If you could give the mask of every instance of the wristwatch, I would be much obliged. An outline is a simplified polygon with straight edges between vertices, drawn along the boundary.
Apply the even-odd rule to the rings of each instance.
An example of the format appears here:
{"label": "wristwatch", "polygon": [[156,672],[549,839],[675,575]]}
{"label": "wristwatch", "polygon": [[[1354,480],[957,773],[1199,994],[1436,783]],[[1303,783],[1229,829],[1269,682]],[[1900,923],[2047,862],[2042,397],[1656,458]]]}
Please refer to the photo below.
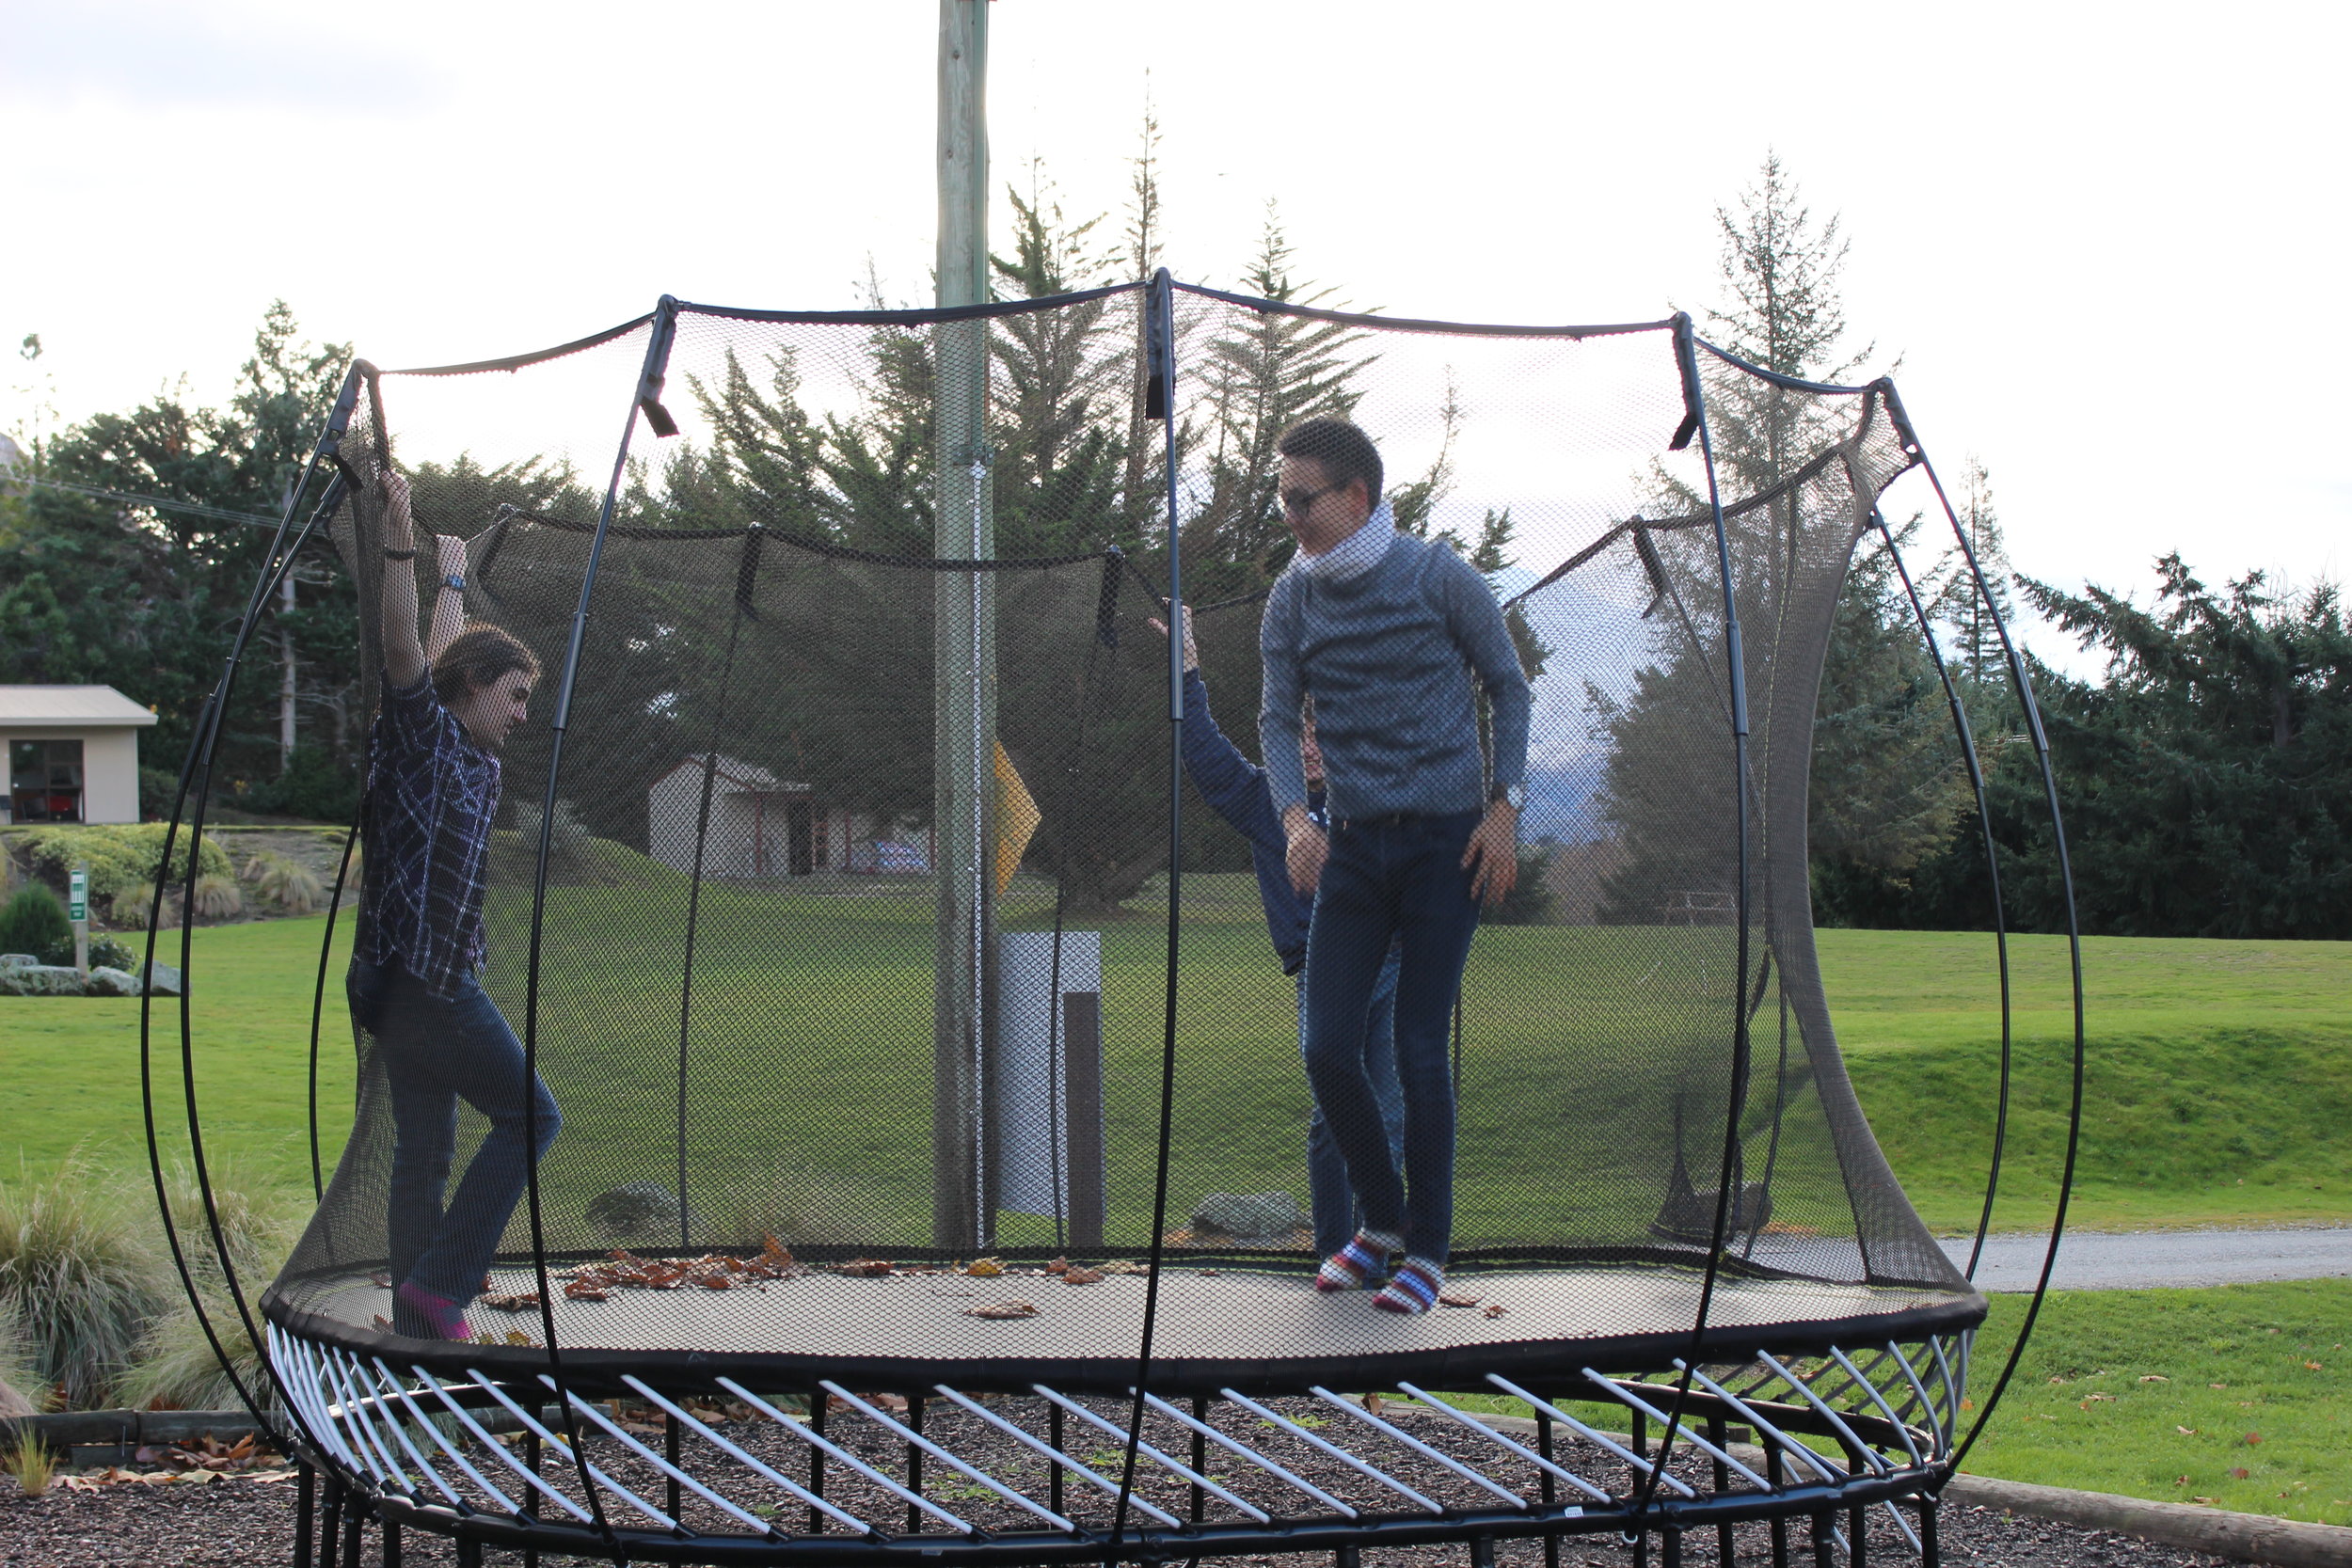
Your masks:
{"label": "wristwatch", "polygon": [[462,592],[466,586],[466,580],[462,575],[453,574],[443,578],[443,585],[449,589]]}
{"label": "wristwatch", "polygon": [[1523,813],[1526,800],[1526,793],[1523,784],[1516,784],[1498,785],[1490,797],[1490,804],[1497,801],[1508,804],[1515,812]]}

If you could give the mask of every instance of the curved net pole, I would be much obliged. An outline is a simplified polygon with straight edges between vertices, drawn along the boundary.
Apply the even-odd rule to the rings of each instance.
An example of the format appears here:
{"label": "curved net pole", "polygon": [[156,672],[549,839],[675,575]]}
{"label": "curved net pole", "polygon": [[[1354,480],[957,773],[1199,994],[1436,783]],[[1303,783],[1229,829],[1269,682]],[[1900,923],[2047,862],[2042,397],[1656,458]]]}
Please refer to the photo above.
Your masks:
{"label": "curved net pole", "polygon": [[[350,370],[287,503],[215,689],[199,716],[196,736],[183,764],[158,863],[141,973],[140,1083],[144,1129],[158,1213],[175,1268],[202,1333],[240,1400],[264,1433],[284,1447],[278,1429],[238,1371],[201,1297],[174,1218],[161,1157],[152,1062],[152,977],[173,853],[192,790],[197,804],[189,824],[188,875],[183,904],[180,1021],[183,1091],[194,1168],[217,1260],[244,1330],[256,1347],[263,1342],[236,1275],[212,1188],[198,1115],[188,974],[193,934],[188,923],[202,840],[203,811],[223,717],[239,664],[271,595],[319,523],[340,500],[342,484],[336,482],[291,543],[287,537],[324,458],[349,426],[360,380],[357,365]],[[262,1365],[307,1441],[313,1437],[265,1354]]]}
{"label": "curved net pole", "polygon": [[1171,275],[1163,267],[1155,275],[1146,297],[1147,418],[1158,417],[1163,428],[1168,531],[1169,734],[1170,748],[1168,806],[1168,878],[1163,1046],[1150,1256],[1133,1402],[1106,1560],[1115,1558],[1127,1525],[1148,1394],[1163,1263],[1176,1064],[1182,863],[1184,634],[1179,516],[1179,479],[1175,412]]}
{"label": "curved net pole", "polygon": [[1665,1421],[1657,1456],[1630,1510],[1637,1523],[1646,1514],[1665,1470],[1701,1356],[1737,1193],[1731,1180],[1740,1154],[1740,1123],[1750,1070],[1750,1014],[1747,979],[1750,957],[1751,869],[1749,721],[1744,662],[1728,539],[1703,387],[1698,373],[1693,327],[1687,312],[1674,317],[1675,352],[1685,395],[1688,418],[1694,426],[1705,470],[1723,598],[1734,789],[1736,879],[1736,962],[1732,995],[1733,1057],[1722,1152],[1719,1159],[1713,1229],[1692,1334],[1692,1344]]}
{"label": "curved net pole", "polygon": [[1980,1219],[1964,1273],[1973,1280],[1990,1227],[2003,1161],[2012,1086],[2012,985],[2005,907],[2001,889],[1997,847],[1993,832],[1984,779],[1966,709],[1943,657],[1931,618],[1883,515],[1874,509],[1872,517],[1901,581],[1916,622],[1939,674],[1967,772],[1982,834],[1991,890],[2000,995],[2000,1045],[1996,1119]]}
{"label": "curved net pole", "polygon": [[2020,1330],[1994,1387],[1950,1461],[1955,1471],[1977,1441],[2020,1363],[2047,1294],[2064,1228],[2078,1158],[2086,1074],[2085,1008],[2079,921],[2059,800],[2047,738],[2022,655],[1989,590],[1981,565],[1934,467],[1920,445],[1899,399],[1888,387],[1889,407],[1926,471],[1969,569],[1973,585],[1989,612],[2025,716],[2050,817],[2063,902],[2070,958],[2073,1013],[2071,1093],[2068,1127],[2058,1196],[2043,1261]]}
{"label": "curved net pole", "polygon": [[724,721],[742,623],[750,613],[765,528],[755,520],[746,531],[719,687],[704,758],[703,779],[696,825],[682,967],[677,1066],[675,1164],[677,1180],[679,1248],[691,1249],[688,1148],[690,1046],[693,969],[720,738],[724,732]]}
{"label": "curved net pole", "polygon": [[309,1127],[309,1148],[315,1202],[323,1198],[324,1189],[318,1106],[319,1075],[325,992],[340,911],[353,856],[358,842],[367,798],[363,784],[360,804],[342,848],[329,902],[314,989],[313,1010],[310,1034],[307,1082],[307,1112]]}
{"label": "curved net pole", "polygon": [[596,1528],[617,1564],[625,1560],[624,1548],[610,1521],[585,1453],[579,1418],[563,1370],[553,1314],[551,1279],[547,1266],[536,1106],[539,995],[551,845],[564,742],[584,642],[587,617],[641,413],[658,433],[675,430],[659,400],[675,328],[678,301],[665,294],[653,316],[644,362],[629,408],[583,573],[565,649],[550,726],[551,740],[535,856],[528,952],[524,1031],[524,1089],[528,1217],[547,1370],[563,1420],[564,1439]]}

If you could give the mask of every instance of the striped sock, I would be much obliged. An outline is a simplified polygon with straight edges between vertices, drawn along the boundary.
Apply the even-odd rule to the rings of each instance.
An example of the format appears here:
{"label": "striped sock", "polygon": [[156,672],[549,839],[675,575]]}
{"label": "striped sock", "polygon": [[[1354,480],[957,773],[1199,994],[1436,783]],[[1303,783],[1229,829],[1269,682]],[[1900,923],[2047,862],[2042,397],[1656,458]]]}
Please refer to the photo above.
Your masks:
{"label": "striped sock", "polygon": [[1408,1259],[1374,1299],[1374,1307],[1404,1315],[1417,1315],[1428,1311],[1436,1303],[1444,1287],[1442,1266],[1422,1259]]}
{"label": "striped sock", "polygon": [[1325,1261],[1315,1279],[1316,1290],[1327,1292],[1358,1290],[1364,1287],[1368,1276],[1383,1269],[1389,1255],[1400,1245],[1401,1238],[1362,1228],[1343,1249]]}

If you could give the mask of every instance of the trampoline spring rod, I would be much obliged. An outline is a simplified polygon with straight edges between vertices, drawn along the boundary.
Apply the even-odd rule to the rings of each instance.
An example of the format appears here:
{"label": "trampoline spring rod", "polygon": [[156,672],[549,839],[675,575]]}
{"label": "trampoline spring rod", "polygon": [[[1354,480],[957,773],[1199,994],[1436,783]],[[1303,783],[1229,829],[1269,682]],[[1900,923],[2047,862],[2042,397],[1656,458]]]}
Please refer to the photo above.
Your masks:
{"label": "trampoline spring rod", "polygon": [[[861,1534],[872,1534],[872,1529],[865,1521],[835,1507],[741,1449],[631,1374],[623,1374],[622,1381],[666,1414],[671,1421],[671,1433],[691,1430],[716,1448],[813,1509],[818,1510]],[[773,1526],[762,1526],[771,1531]]]}
{"label": "trampoline spring rod", "polygon": [[[568,1444],[509,1397],[505,1391],[476,1368],[468,1367],[465,1371],[479,1382],[491,1396],[523,1422],[526,1428],[544,1441],[556,1443],[593,1481],[622,1498],[649,1519],[675,1532],[686,1533],[678,1522],[635,1494],[581,1454],[574,1454]],[[551,1387],[558,1386],[542,1375]]]}
{"label": "trampoline spring rod", "polygon": [[1613,1395],[1629,1407],[1661,1423],[1661,1456],[1667,1452],[1677,1436],[1687,1439],[1692,1445],[1730,1467],[1759,1487],[1769,1491],[1771,1485],[1762,1476],[1734,1457],[1727,1450],[1678,1421],[1674,1420],[1592,1369],[1581,1370],[1587,1379]]}
{"label": "trampoline spring rod", "polygon": [[312,1427],[330,1451],[324,1457],[339,1458],[355,1476],[362,1468],[356,1455],[351,1453],[337,1422],[328,1417],[317,1398],[323,1376],[310,1355],[309,1346],[281,1338],[273,1325],[269,1333],[276,1356],[294,1365],[292,1371],[282,1373],[285,1386]]}
{"label": "trampoline spring rod", "polygon": [[1921,1377],[1899,1346],[1890,1343],[1889,1348],[1903,1374],[1922,1415],[1929,1423],[1931,1433],[1941,1444],[1948,1447],[1948,1438],[1945,1435],[1936,1407]]}
{"label": "trampoline spring rod", "polygon": [[[1543,1401],[1499,1374],[1489,1373],[1487,1382],[1539,1410],[1550,1410],[1551,1417],[1588,1441],[1613,1454],[1642,1474],[1648,1475],[1658,1468],[1651,1461],[1574,1417]],[[1661,1473],[1658,1477],[1660,1482],[1687,1498],[1696,1498],[1695,1490],[1670,1473]]]}
{"label": "trampoline spring rod", "polygon": [[331,1377],[321,1354],[315,1347],[301,1345],[302,1357],[309,1375],[307,1385],[310,1402],[323,1429],[343,1459],[355,1481],[373,1468],[354,1445],[354,1434],[347,1429],[354,1418],[347,1406],[340,1408],[332,1399]]}
{"label": "trampoline spring rod", "polygon": [[[387,1421],[393,1434],[420,1470],[437,1491],[453,1505],[466,1506],[461,1495],[452,1488],[409,1439],[397,1415],[388,1415]],[[383,1388],[370,1372],[369,1367],[355,1360],[352,1369],[368,1379],[369,1385],[376,1386],[376,1399],[379,1409],[389,1408],[382,1402]]]}
{"label": "trampoline spring rod", "polygon": [[360,1400],[340,1353],[331,1358],[326,1371],[342,1396],[342,1411],[355,1427],[363,1444],[363,1455],[371,1452],[383,1460],[381,1466],[370,1462],[380,1481],[389,1490],[411,1495],[416,1489],[375,1428],[373,1400]]}
{"label": "trampoline spring rod", "polygon": [[[1872,1450],[1858,1437],[1841,1415],[1801,1379],[1768,1352],[1758,1349],[1757,1357],[1785,1379],[1805,1402],[1809,1403],[1827,1419],[1848,1446],[1851,1454],[1859,1454],[1883,1475],[1888,1469]],[[1849,1475],[1859,1474],[1850,1463]]]}
{"label": "trampoline spring rod", "polygon": [[1938,1412],[1941,1418],[1941,1438],[1945,1449],[1947,1453],[1953,1446],[1956,1432],[1961,1388],[1941,1336],[1934,1336],[1928,1341],[1933,1353],[1943,1390],[1943,1396]]}
{"label": "trampoline spring rod", "polygon": [[[412,1366],[412,1370],[430,1386],[440,1401],[489,1452],[495,1454],[522,1480],[581,1522],[594,1524],[594,1516],[538,1474],[535,1466],[527,1465],[502,1445],[496,1442],[469,1411],[454,1402],[441,1385],[420,1366]],[[518,1515],[525,1511],[517,1507],[515,1511]]]}
{"label": "trampoline spring rod", "polygon": [[[1826,1481],[1834,1484],[1844,1479],[1813,1450],[1796,1442],[1761,1416],[1743,1401],[1698,1369],[1689,1368],[1678,1358],[1673,1363],[1677,1370],[1689,1370],[1699,1384],[1722,1399],[1758,1432],[1804,1461]],[[1765,1484],[1768,1490],[1777,1490],[1776,1485],[1768,1480]]]}
{"label": "trampoline spring rod", "polygon": [[1306,1428],[1229,1387],[1218,1390],[1226,1399],[1286,1431],[1329,1456],[1392,1490],[1433,1514],[1442,1515],[1446,1511],[1442,1506],[1359,1457],[1320,1437]]}
{"label": "trampoline spring rod", "polygon": [[1262,1468],[1290,1485],[1350,1519],[1359,1517],[1359,1510],[1301,1478],[1274,1460],[1235,1440],[1197,1417],[1185,1413],[1155,1395],[1145,1393],[1146,1405],[1180,1422],[1197,1435]]}
{"label": "trampoline spring rod", "polygon": [[[572,1390],[560,1386],[550,1377],[540,1373],[539,1381],[564,1397],[576,1409],[629,1449],[652,1465],[675,1485],[682,1485],[758,1532],[774,1538],[782,1535],[772,1525],[699,1481],[619,1426],[605,1412]],[[690,1534],[673,1518],[671,1528]]]}
{"label": "trampoline spring rod", "polygon": [[1870,1401],[1893,1426],[1915,1466],[1924,1464],[1909,1427],[1897,1414],[1876,1386],[1862,1376],[1842,1350],[1832,1345],[1831,1354],[1856,1382]]}
{"label": "trampoline spring rod", "polygon": [[486,1479],[447,1438],[445,1434],[426,1418],[408,1391],[399,1384],[398,1378],[378,1357],[374,1363],[384,1378],[392,1385],[396,1395],[407,1408],[418,1424],[453,1462],[456,1465],[485,1493],[509,1513],[520,1513],[517,1505]]}
{"label": "trampoline spring rod", "polygon": [[1406,1395],[1449,1418],[1469,1430],[1477,1433],[1534,1464],[1545,1475],[1564,1481],[1596,1500],[1605,1502],[1613,1500],[1609,1493],[1550,1459],[1519,1444],[1504,1433],[1477,1420],[1468,1414],[1446,1403],[1414,1385],[1400,1380],[1396,1386]]}
{"label": "trampoline spring rod", "polygon": [[[1046,1509],[898,1421],[831,1380],[820,1380],[819,1387],[834,1395],[891,1433],[916,1445],[967,1477],[1064,1530],[1073,1532],[1078,1528],[1073,1522]],[[921,1505],[933,1513],[940,1512],[925,1499]],[[736,1387],[731,1380],[722,1380],[728,1387]]]}
{"label": "trampoline spring rod", "polygon": [[1529,1507],[1527,1500],[1517,1493],[1450,1456],[1322,1386],[1311,1386],[1311,1392],[1327,1403],[1395,1439],[1422,1456],[1434,1460],[1523,1512]]}
{"label": "trampoline spring rod", "polygon": [[[1261,1524],[1272,1524],[1272,1516],[1215,1481],[1195,1467],[1182,1464],[1149,1443],[1137,1442],[1137,1451],[1189,1482],[1196,1489],[1207,1491]],[[1095,1429],[1125,1444],[1128,1434],[1125,1429],[1042,1384],[1035,1384],[1032,1388],[1060,1410],[1066,1410]]]}
{"label": "trampoline spring rod", "polygon": [[[1048,1444],[946,1385],[936,1385],[936,1391],[995,1429],[1115,1497],[1120,1494],[1120,1486],[1073,1457]],[[1171,1528],[1182,1528],[1182,1520],[1132,1493],[1128,1497],[1129,1506],[1148,1513]],[[1119,1433],[1123,1444],[1126,1433]]]}
{"label": "trampoline spring rod", "polygon": [[[840,1462],[850,1470],[903,1500],[920,1505],[964,1535],[976,1533],[975,1528],[918,1494],[909,1492],[900,1482],[876,1469],[820,1433],[816,1432],[728,1378],[714,1380],[753,1408],[763,1412],[789,1433],[810,1444],[813,1449]],[[868,1534],[873,1530],[860,1522],[859,1528]],[[831,1505],[826,1505],[828,1515],[833,1512]]]}

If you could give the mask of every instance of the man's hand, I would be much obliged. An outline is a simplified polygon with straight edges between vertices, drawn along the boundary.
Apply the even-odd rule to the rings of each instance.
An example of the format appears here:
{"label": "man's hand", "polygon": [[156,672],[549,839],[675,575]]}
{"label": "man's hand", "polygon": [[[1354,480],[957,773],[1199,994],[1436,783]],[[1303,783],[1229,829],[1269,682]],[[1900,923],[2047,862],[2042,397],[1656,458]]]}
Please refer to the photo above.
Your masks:
{"label": "man's hand", "polygon": [[1506,898],[1516,886],[1518,871],[1515,839],[1518,814],[1507,801],[1498,800],[1491,803],[1484,818],[1471,835],[1461,863],[1465,869],[1474,868],[1470,890],[1472,898],[1492,907]]}
{"label": "man's hand", "polygon": [[[1184,629],[1183,670],[1187,673],[1198,671],[1200,664],[1188,607],[1180,607],[1180,616]],[[1149,624],[1165,637],[1169,629],[1167,623],[1155,617],[1150,619]]]}
{"label": "man's hand", "polygon": [[1303,896],[1311,896],[1316,889],[1328,854],[1328,841],[1324,830],[1314,824],[1304,806],[1294,804],[1284,813],[1284,826],[1287,836],[1286,863],[1294,888]]}

